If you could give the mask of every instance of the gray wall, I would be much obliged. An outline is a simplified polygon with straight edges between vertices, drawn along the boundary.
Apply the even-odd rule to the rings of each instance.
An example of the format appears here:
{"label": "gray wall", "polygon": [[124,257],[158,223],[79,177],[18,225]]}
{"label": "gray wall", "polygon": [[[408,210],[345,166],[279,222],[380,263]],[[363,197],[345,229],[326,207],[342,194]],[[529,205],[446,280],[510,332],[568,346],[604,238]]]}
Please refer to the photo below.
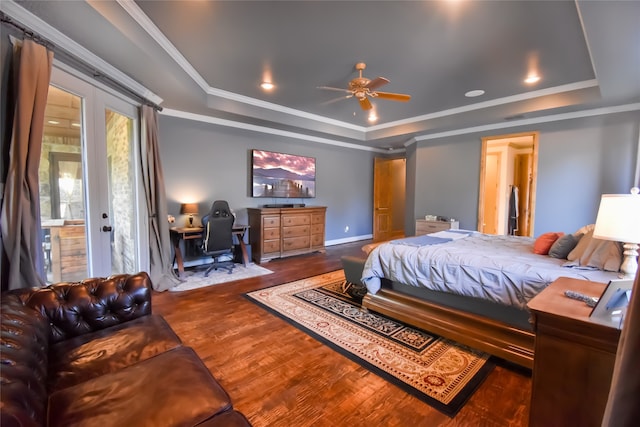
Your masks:
{"label": "gray wall", "polygon": [[[481,137],[513,133],[540,131],[534,236],[550,231],[573,232],[584,225],[594,223],[602,193],[628,193],[633,184],[637,157],[640,116],[637,112],[632,112],[569,120],[508,129],[498,132],[470,134],[416,143],[415,151],[407,151],[409,168],[415,175],[415,186],[408,185],[408,207],[413,204],[413,214],[416,219],[428,214],[450,216],[460,220],[460,228],[475,230],[477,225],[481,144]],[[408,227],[407,232],[413,232],[413,227]]]}
{"label": "gray wall", "polygon": [[[271,135],[168,116],[159,115],[159,138],[161,159],[164,172],[169,213],[176,217],[177,224],[182,225],[186,218],[178,214],[182,202],[199,202],[200,214],[205,214],[214,200],[221,199],[227,200],[241,223],[247,220],[246,208],[260,206],[267,203],[304,203],[308,205],[327,206],[326,229],[325,237],[328,244],[367,238],[372,232],[373,161],[375,154],[371,152]],[[251,149],[261,149],[316,158],[316,199],[292,199],[254,198],[250,197]],[[346,225],[350,231],[345,232]]]}

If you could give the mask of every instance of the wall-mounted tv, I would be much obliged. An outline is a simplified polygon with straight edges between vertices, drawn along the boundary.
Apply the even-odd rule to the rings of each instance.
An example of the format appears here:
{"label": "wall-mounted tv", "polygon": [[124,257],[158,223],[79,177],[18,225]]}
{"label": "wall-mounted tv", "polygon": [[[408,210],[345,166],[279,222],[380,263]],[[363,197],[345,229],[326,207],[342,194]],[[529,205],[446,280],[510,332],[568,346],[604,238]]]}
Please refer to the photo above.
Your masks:
{"label": "wall-mounted tv", "polygon": [[252,154],[252,197],[285,198],[315,198],[315,158],[253,149]]}

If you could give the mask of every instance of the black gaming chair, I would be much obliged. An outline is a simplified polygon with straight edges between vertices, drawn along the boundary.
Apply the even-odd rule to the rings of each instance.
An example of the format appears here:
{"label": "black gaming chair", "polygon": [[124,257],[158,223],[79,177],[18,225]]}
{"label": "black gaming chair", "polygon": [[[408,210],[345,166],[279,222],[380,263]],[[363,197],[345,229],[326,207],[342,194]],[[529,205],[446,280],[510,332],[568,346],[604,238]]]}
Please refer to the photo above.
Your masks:
{"label": "black gaming chair", "polygon": [[[226,201],[218,200],[213,203],[210,210],[202,219],[202,223],[205,230],[205,237],[203,240],[202,249],[204,254],[212,256],[213,261],[205,272],[205,277],[207,277],[211,270],[220,268],[225,269],[231,274],[235,266],[233,259],[233,236],[232,231],[234,219],[228,204]],[[229,260],[220,260],[224,257]]]}

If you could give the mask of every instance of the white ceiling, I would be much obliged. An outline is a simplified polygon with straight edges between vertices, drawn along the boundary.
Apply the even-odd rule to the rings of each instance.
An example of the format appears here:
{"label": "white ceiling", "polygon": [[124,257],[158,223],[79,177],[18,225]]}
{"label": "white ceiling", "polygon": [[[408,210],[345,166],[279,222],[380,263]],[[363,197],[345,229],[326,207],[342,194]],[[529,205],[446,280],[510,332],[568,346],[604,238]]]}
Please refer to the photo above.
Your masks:
{"label": "white ceiling", "polygon": [[[196,115],[233,121],[234,126],[253,125],[324,139],[379,148],[400,147],[405,143],[463,129],[535,120],[568,113],[581,115],[596,111],[640,108],[640,1],[473,1],[469,0],[417,1],[86,1],[2,1],[2,10],[10,16],[22,18],[22,7],[94,55],[153,92],[148,96],[163,106],[165,114]],[[409,103],[373,100],[380,121],[371,126],[355,98],[336,100],[339,92],[320,90],[317,86],[345,87],[356,74],[355,63],[366,62],[365,77],[384,76],[391,81],[379,90],[411,94]],[[530,86],[522,81],[532,69],[541,75],[540,83]],[[265,93],[258,85],[268,75],[277,88]],[[484,89],[485,95],[467,99],[465,91]]]}

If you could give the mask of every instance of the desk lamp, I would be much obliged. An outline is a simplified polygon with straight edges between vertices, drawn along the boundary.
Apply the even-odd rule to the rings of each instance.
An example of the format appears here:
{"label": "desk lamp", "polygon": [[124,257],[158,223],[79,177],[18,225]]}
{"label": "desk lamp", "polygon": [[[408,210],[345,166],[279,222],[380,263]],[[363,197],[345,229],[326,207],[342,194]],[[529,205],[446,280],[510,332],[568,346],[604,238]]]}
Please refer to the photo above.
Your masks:
{"label": "desk lamp", "polygon": [[638,187],[631,188],[631,194],[604,194],[601,199],[593,235],[594,238],[623,242],[624,258],[620,271],[627,277],[634,277],[637,271],[638,265],[637,261],[640,238],[640,196]]}
{"label": "desk lamp", "polygon": [[194,203],[183,203],[182,205],[181,203],[181,208],[180,213],[183,214],[187,214],[189,215],[188,220],[186,226],[190,228],[194,227],[193,226],[193,215],[198,213],[198,204]]}

